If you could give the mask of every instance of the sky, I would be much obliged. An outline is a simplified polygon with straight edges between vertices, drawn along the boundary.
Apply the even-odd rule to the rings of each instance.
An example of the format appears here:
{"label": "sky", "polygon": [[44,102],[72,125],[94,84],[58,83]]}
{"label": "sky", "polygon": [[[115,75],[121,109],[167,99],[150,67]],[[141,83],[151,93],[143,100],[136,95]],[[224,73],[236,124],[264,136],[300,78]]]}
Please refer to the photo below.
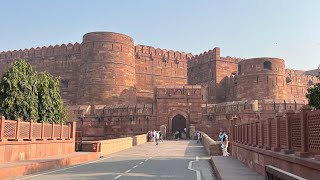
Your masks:
{"label": "sky", "polygon": [[103,31],[124,33],[132,37],[136,44],[149,45],[158,48],[182,51],[196,55],[217,47],[221,47],[221,56],[227,56],[243,58],[266,57],[278,57],[286,60],[286,68],[306,70],[319,68],[320,60],[320,0],[314,0],[193,0],[68,0],[30,0],[26,1],[12,0],[0,0],[0,51],[14,50],[68,43],[81,42],[85,33],[96,31]]}

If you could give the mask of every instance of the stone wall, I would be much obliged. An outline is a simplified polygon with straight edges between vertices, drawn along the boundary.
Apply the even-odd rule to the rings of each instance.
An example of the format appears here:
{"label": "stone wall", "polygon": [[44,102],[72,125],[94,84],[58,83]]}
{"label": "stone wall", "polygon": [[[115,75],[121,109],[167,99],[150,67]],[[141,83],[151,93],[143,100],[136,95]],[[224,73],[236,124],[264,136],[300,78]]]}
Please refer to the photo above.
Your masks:
{"label": "stone wall", "polygon": [[286,74],[287,90],[286,88],[287,94],[287,99],[293,101],[303,101],[307,103],[307,100],[305,96],[308,87],[316,84],[320,82],[318,77],[311,75],[304,71],[298,70],[294,70],[286,69]]}
{"label": "stone wall", "polygon": [[187,54],[183,52],[169,50],[151,47],[152,46],[137,45],[135,48],[136,77],[137,79],[137,94],[138,102],[153,102],[154,96],[154,90],[156,86],[179,85],[183,85],[187,84],[187,61],[191,58],[192,54]]}
{"label": "stone wall", "polygon": [[218,156],[222,155],[221,141],[220,143],[220,141],[216,141],[211,138],[211,137],[206,134],[202,132],[201,131],[202,139],[202,143],[204,146],[209,156]]}
{"label": "stone wall", "polygon": [[83,141],[82,144],[82,151],[89,152],[99,152],[100,154],[100,156],[105,156],[121,151],[131,148],[131,147],[145,143],[146,143],[146,136],[144,133],[143,135],[139,135],[130,137],[114,139],[105,140],[97,141]]}
{"label": "stone wall", "polygon": [[201,85],[207,89],[208,103],[216,103],[225,102],[230,95],[227,90],[229,89],[228,84],[229,78],[232,74],[237,72],[237,66],[239,58],[224,57],[220,57],[220,48],[217,47],[212,50],[193,56],[188,63],[188,84],[193,85]]}
{"label": "stone wall", "polygon": [[65,104],[72,104],[76,103],[76,97],[78,86],[79,67],[80,67],[82,59],[81,58],[81,45],[78,43],[72,44],[68,43],[70,44],[66,44],[44,47],[40,47],[28,49],[3,52],[0,53],[0,77],[10,68],[13,60],[19,58],[27,59],[32,66],[34,70],[39,72],[46,71],[56,77],[61,76],[61,95],[64,100]]}

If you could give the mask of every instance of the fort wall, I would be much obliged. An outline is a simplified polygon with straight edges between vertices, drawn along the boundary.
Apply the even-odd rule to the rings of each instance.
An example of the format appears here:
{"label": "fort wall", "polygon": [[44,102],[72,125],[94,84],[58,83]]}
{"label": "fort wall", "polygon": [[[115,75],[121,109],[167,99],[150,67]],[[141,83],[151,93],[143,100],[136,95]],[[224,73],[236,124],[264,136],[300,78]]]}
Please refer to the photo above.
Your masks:
{"label": "fort wall", "polygon": [[134,46],[134,42],[132,38],[123,34],[107,32],[94,32],[85,34],[82,43],[56,45],[47,47],[40,47],[22,50],[2,52],[0,54],[0,75],[2,76],[6,70],[10,68],[13,60],[20,58],[27,59],[35,70],[39,72],[46,71],[57,77],[61,76],[61,94],[66,104],[107,104],[131,102],[152,102],[154,98],[154,88],[159,85],[183,85],[187,84],[187,62],[193,55],[182,52],[156,48],[149,46],[140,45]]}
{"label": "fort wall", "polygon": [[188,60],[188,84],[195,85],[201,85],[207,89],[208,95],[208,103],[214,103],[225,102],[227,99],[228,83],[228,79],[231,74],[237,71],[237,64],[240,58],[224,57],[220,57],[220,48],[217,47],[212,50],[193,56],[189,62]]}
{"label": "fort wall", "polygon": [[154,89],[156,86],[177,85],[187,85],[187,61],[192,57],[191,53],[187,54],[183,52],[169,50],[151,47],[152,46],[136,45],[135,48],[136,77],[137,81],[137,96],[138,100],[146,102],[152,102],[154,98]]}
{"label": "fort wall", "polygon": [[298,70],[294,70],[286,69],[285,74],[286,72],[286,76],[287,90],[286,88],[287,94],[287,99],[299,101],[305,101],[307,104],[307,100],[305,96],[308,87],[316,84],[320,82],[318,77],[311,75],[307,75],[305,71]]}
{"label": "fort wall", "polygon": [[79,73],[78,70],[82,60],[81,57],[80,43],[70,44],[66,44],[44,47],[40,47],[15,51],[0,52],[0,77],[10,68],[12,63],[14,59],[22,58],[27,59],[32,66],[33,69],[39,72],[46,71],[56,77],[60,76],[61,86],[61,95],[64,100],[65,104],[74,104],[76,99],[76,94],[78,87],[78,77]]}

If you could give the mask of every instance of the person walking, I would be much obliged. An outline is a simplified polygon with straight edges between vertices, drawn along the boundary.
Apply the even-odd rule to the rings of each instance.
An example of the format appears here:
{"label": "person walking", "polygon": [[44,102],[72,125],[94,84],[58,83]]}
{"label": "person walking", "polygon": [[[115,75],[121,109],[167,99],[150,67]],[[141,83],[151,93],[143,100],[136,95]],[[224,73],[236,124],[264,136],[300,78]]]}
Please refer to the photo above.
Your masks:
{"label": "person walking", "polygon": [[161,131],[159,131],[159,141],[163,141],[163,139]]}
{"label": "person walking", "polygon": [[147,134],[147,142],[150,142],[150,131],[148,131]]}
{"label": "person walking", "polygon": [[229,143],[228,140],[228,136],[226,132],[222,129],[219,131],[221,131],[219,135],[219,138],[221,142],[221,145],[223,156],[228,156],[231,154],[227,152],[228,144]]}
{"label": "person walking", "polygon": [[200,142],[201,134],[200,135],[199,131],[197,131],[196,136],[197,140],[197,144]]}
{"label": "person walking", "polygon": [[154,130],[153,129],[152,136],[152,142],[155,142],[155,135],[156,131]]}
{"label": "person walking", "polygon": [[156,145],[158,145],[160,136],[159,132],[155,132],[155,139]]}

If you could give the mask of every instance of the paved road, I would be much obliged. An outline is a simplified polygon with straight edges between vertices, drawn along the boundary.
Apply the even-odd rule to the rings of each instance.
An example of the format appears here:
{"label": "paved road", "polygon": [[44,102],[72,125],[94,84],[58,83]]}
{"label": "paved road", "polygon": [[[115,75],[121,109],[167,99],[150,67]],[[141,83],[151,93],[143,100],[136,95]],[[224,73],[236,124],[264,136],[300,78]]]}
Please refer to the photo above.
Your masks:
{"label": "paved road", "polygon": [[87,179],[91,180],[104,179],[110,180],[114,179],[123,180],[161,180],[165,179],[180,180],[215,180],[210,163],[204,148],[202,145],[197,145],[195,141],[163,141],[157,146],[153,143],[148,143],[123,151],[90,163],[70,167],[63,169],[54,170],[20,178],[20,179],[47,180],[76,180]]}

